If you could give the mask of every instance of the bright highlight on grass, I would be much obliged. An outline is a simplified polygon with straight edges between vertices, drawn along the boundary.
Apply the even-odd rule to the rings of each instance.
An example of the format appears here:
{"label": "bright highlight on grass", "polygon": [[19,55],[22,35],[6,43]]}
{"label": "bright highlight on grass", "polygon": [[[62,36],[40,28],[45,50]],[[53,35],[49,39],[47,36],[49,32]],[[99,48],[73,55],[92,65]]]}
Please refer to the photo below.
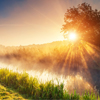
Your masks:
{"label": "bright highlight on grass", "polygon": [[68,37],[70,41],[71,40],[76,40],[77,39],[77,35],[73,32],[74,33],[70,33]]}

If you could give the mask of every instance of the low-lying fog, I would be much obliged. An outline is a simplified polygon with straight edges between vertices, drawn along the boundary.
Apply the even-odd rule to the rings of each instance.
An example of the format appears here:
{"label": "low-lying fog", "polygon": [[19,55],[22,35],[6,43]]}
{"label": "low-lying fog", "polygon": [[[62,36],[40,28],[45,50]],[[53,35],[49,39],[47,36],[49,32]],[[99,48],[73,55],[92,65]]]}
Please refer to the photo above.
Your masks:
{"label": "low-lying fog", "polygon": [[100,81],[98,81],[100,76],[100,62],[99,64],[100,58],[100,50],[95,46],[91,44],[84,42],[76,44],[69,43],[65,41],[57,41],[59,42],[47,43],[49,44],[35,45],[26,46],[12,47],[8,47],[0,46],[0,68],[6,67],[15,71],[16,71],[20,72],[24,70],[30,74],[28,75],[37,76],[41,82],[41,79],[43,82],[54,79],[56,85],[57,81],[56,80],[57,77],[60,83],[64,81],[65,86],[64,88],[70,92],[71,92],[75,89],[78,91],[76,92],[83,93],[81,92],[86,90],[84,89],[90,90],[94,90],[94,88],[95,86],[97,90],[100,90],[100,85],[99,87]]}

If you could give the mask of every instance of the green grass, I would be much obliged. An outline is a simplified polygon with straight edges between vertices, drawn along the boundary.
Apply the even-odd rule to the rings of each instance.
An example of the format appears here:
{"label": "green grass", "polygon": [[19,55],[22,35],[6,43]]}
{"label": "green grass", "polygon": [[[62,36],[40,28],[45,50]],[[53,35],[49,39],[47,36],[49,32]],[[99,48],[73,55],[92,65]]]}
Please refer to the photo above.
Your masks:
{"label": "green grass", "polygon": [[4,86],[0,84],[0,100],[4,99],[13,100],[24,100],[24,98],[18,93],[14,91],[10,88],[4,87]]}
{"label": "green grass", "polygon": [[[2,98],[9,99],[25,99],[23,98],[28,99],[55,99],[64,100],[62,99],[71,100],[100,100],[99,96],[98,96],[93,93],[90,94],[88,93],[83,94],[82,96],[78,94],[75,91],[73,94],[69,94],[68,92],[63,89],[64,88],[64,84],[63,83],[55,85],[53,81],[54,80],[49,81],[45,83],[39,83],[38,79],[36,77],[32,78],[34,77],[29,77],[29,76],[26,72],[20,73],[22,74],[6,69],[0,69],[0,84],[3,84],[1,85],[0,86],[0,99],[4,99]],[[10,90],[5,88],[11,88],[16,92],[8,91]],[[4,86],[6,87],[3,87]]]}

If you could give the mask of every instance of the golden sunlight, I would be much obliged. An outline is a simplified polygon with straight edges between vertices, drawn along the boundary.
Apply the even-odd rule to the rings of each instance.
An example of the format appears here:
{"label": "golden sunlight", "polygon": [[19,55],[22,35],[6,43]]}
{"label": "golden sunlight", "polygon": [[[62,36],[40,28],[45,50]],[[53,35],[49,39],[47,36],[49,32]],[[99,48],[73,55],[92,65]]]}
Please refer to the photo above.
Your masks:
{"label": "golden sunlight", "polygon": [[68,34],[70,35],[68,36],[69,40],[76,40],[77,38],[77,37],[76,33],[73,32]]}

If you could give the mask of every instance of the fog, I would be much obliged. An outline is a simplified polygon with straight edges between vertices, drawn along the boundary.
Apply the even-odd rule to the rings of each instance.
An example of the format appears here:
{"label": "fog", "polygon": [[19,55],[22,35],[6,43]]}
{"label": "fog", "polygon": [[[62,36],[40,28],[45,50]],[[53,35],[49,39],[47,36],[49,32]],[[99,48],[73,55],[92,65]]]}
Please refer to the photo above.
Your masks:
{"label": "fog", "polygon": [[[95,46],[91,44],[85,42],[79,43],[74,44],[66,41],[57,41],[59,42],[47,43],[49,44],[36,45],[20,46],[14,47],[10,47],[0,46],[0,62],[6,64],[9,68],[9,66],[13,66],[12,69],[16,68],[20,71],[24,70],[34,76],[36,75],[42,79],[42,80],[49,79],[49,80],[54,78],[54,80],[59,77],[60,81],[63,80],[65,81],[65,88],[68,89],[69,87],[69,91],[74,91],[72,90],[76,88],[78,91],[78,92],[82,91],[83,88],[84,87],[84,92],[86,88],[87,89],[92,90],[96,86],[98,90],[100,89],[99,84],[99,80],[98,82],[99,76],[99,71],[100,65],[99,63],[100,59],[99,55],[100,53],[99,49]],[[84,86],[82,87],[80,86]],[[84,82],[84,85],[83,84]],[[72,87],[73,86],[75,87]]]}

